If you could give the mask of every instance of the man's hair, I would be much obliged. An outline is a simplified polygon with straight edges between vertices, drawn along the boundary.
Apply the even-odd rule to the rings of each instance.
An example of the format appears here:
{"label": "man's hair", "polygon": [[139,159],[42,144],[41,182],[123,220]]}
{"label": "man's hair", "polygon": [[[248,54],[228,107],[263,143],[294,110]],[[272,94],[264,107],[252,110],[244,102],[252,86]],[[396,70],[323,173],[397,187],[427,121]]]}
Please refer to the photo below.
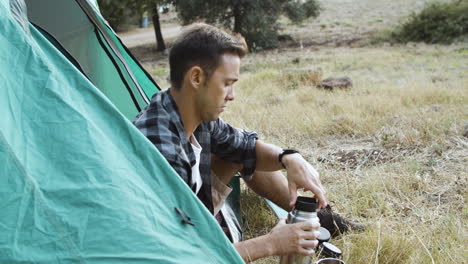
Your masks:
{"label": "man's hair", "polygon": [[213,26],[201,23],[197,23],[187,27],[177,39],[174,44],[169,54],[170,74],[170,79],[172,87],[177,90],[181,89],[184,76],[189,69],[196,65],[200,66],[205,73],[208,80],[218,65],[221,56],[226,53],[232,53],[237,55],[241,58],[245,56],[247,52],[247,45],[244,38],[238,34],[230,34],[220,29]]}

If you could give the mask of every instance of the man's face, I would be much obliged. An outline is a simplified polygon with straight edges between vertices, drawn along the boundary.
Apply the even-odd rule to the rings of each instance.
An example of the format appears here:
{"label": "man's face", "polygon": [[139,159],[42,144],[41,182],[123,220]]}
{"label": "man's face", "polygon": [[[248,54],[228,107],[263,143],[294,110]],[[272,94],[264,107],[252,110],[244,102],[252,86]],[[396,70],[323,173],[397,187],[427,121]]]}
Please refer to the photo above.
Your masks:
{"label": "man's face", "polygon": [[234,83],[239,79],[240,65],[240,59],[238,55],[227,53],[221,56],[219,65],[212,74],[209,79],[206,80],[203,87],[201,87],[197,102],[197,108],[203,121],[212,121],[218,119],[219,115],[224,111],[228,101],[234,100],[234,93],[233,89]]}

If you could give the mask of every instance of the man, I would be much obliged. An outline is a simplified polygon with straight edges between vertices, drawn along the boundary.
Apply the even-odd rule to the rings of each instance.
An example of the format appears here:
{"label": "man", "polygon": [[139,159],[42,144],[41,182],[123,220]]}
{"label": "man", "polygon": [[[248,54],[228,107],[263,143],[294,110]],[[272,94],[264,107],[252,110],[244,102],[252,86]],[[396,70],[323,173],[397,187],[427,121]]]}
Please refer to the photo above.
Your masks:
{"label": "man", "polygon": [[[244,131],[231,126],[219,118],[229,101],[235,100],[233,86],[239,78],[240,61],[247,51],[245,40],[239,36],[234,36],[212,26],[204,24],[195,24],[186,29],[175,42],[169,54],[171,87],[154,95],[149,106],[138,115],[134,123],[160,151],[179,175],[192,189],[208,209],[221,221],[224,221],[219,213],[230,190],[226,183],[239,171],[249,187],[286,209],[290,208],[296,202],[298,188],[313,192],[321,207],[325,207],[327,203],[324,190],[317,172],[296,150],[285,150],[258,140],[255,132]],[[266,235],[245,241],[234,243],[235,247],[244,260],[250,261],[266,256],[296,254],[310,255],[317,244],[318,232],[305,231],[316,228],[309,223],[297,224],[279,224]],[[279,171],[286,168],[287,180]]]}

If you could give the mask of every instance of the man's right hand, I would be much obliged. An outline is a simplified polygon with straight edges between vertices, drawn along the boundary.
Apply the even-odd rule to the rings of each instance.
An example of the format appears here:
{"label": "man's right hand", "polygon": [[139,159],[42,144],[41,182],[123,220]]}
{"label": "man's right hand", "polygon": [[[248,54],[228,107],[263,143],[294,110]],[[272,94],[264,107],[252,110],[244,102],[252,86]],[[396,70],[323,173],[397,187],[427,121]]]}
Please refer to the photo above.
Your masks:
{"label": "man's right hand", "polygon": [[317,237],[321,234],[317,231],[306,231],[309,230],[318,229],[319,224],[313,224],[309,222],[303,222],[292,224],[286,224],[285,219],[283,219],[267,234],[259,237],[235,243],[234,246],[246,263],[249,263],[257,259],[269,256],[281,256],[293,254],[309,255],[314,254],[314,249],[318,244]]}
{"label": "man's right hand", "polygon": [[314,249],[318,244],[319,231],[307,231],[309,230],[318,229],[319,224],[313,224],[309,222],[303,222],[292,224],[286,224],[285,219],[283,219],[265,236],[269,236],[269,240],[272,244],[272,248],[275,253],[272,255],[278,255],[280,256],[294,254],[309,255],[314,254]]}

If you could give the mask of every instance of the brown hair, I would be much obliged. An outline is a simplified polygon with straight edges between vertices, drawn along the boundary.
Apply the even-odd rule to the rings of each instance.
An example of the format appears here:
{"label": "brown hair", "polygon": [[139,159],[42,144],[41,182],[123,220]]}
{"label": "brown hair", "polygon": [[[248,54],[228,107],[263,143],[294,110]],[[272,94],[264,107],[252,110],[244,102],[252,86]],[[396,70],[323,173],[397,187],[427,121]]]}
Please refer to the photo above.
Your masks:
{"label": "brown hair", "polygon": [[218,65],[220,57],[226,53],[231,53],[236,54],[241,58],[245,56],[247,52],[247,45],[244,38],[238,34],[230,34],[220,29],[213,26],[201,23],[197,23],[187,27],[177,39],[174,44],[169,54],[170,74],[171,85],[175,89],[180,90],[182,86],[182,82],[185,74],[190,68],[196,65],[200,66],[209,78]]}

